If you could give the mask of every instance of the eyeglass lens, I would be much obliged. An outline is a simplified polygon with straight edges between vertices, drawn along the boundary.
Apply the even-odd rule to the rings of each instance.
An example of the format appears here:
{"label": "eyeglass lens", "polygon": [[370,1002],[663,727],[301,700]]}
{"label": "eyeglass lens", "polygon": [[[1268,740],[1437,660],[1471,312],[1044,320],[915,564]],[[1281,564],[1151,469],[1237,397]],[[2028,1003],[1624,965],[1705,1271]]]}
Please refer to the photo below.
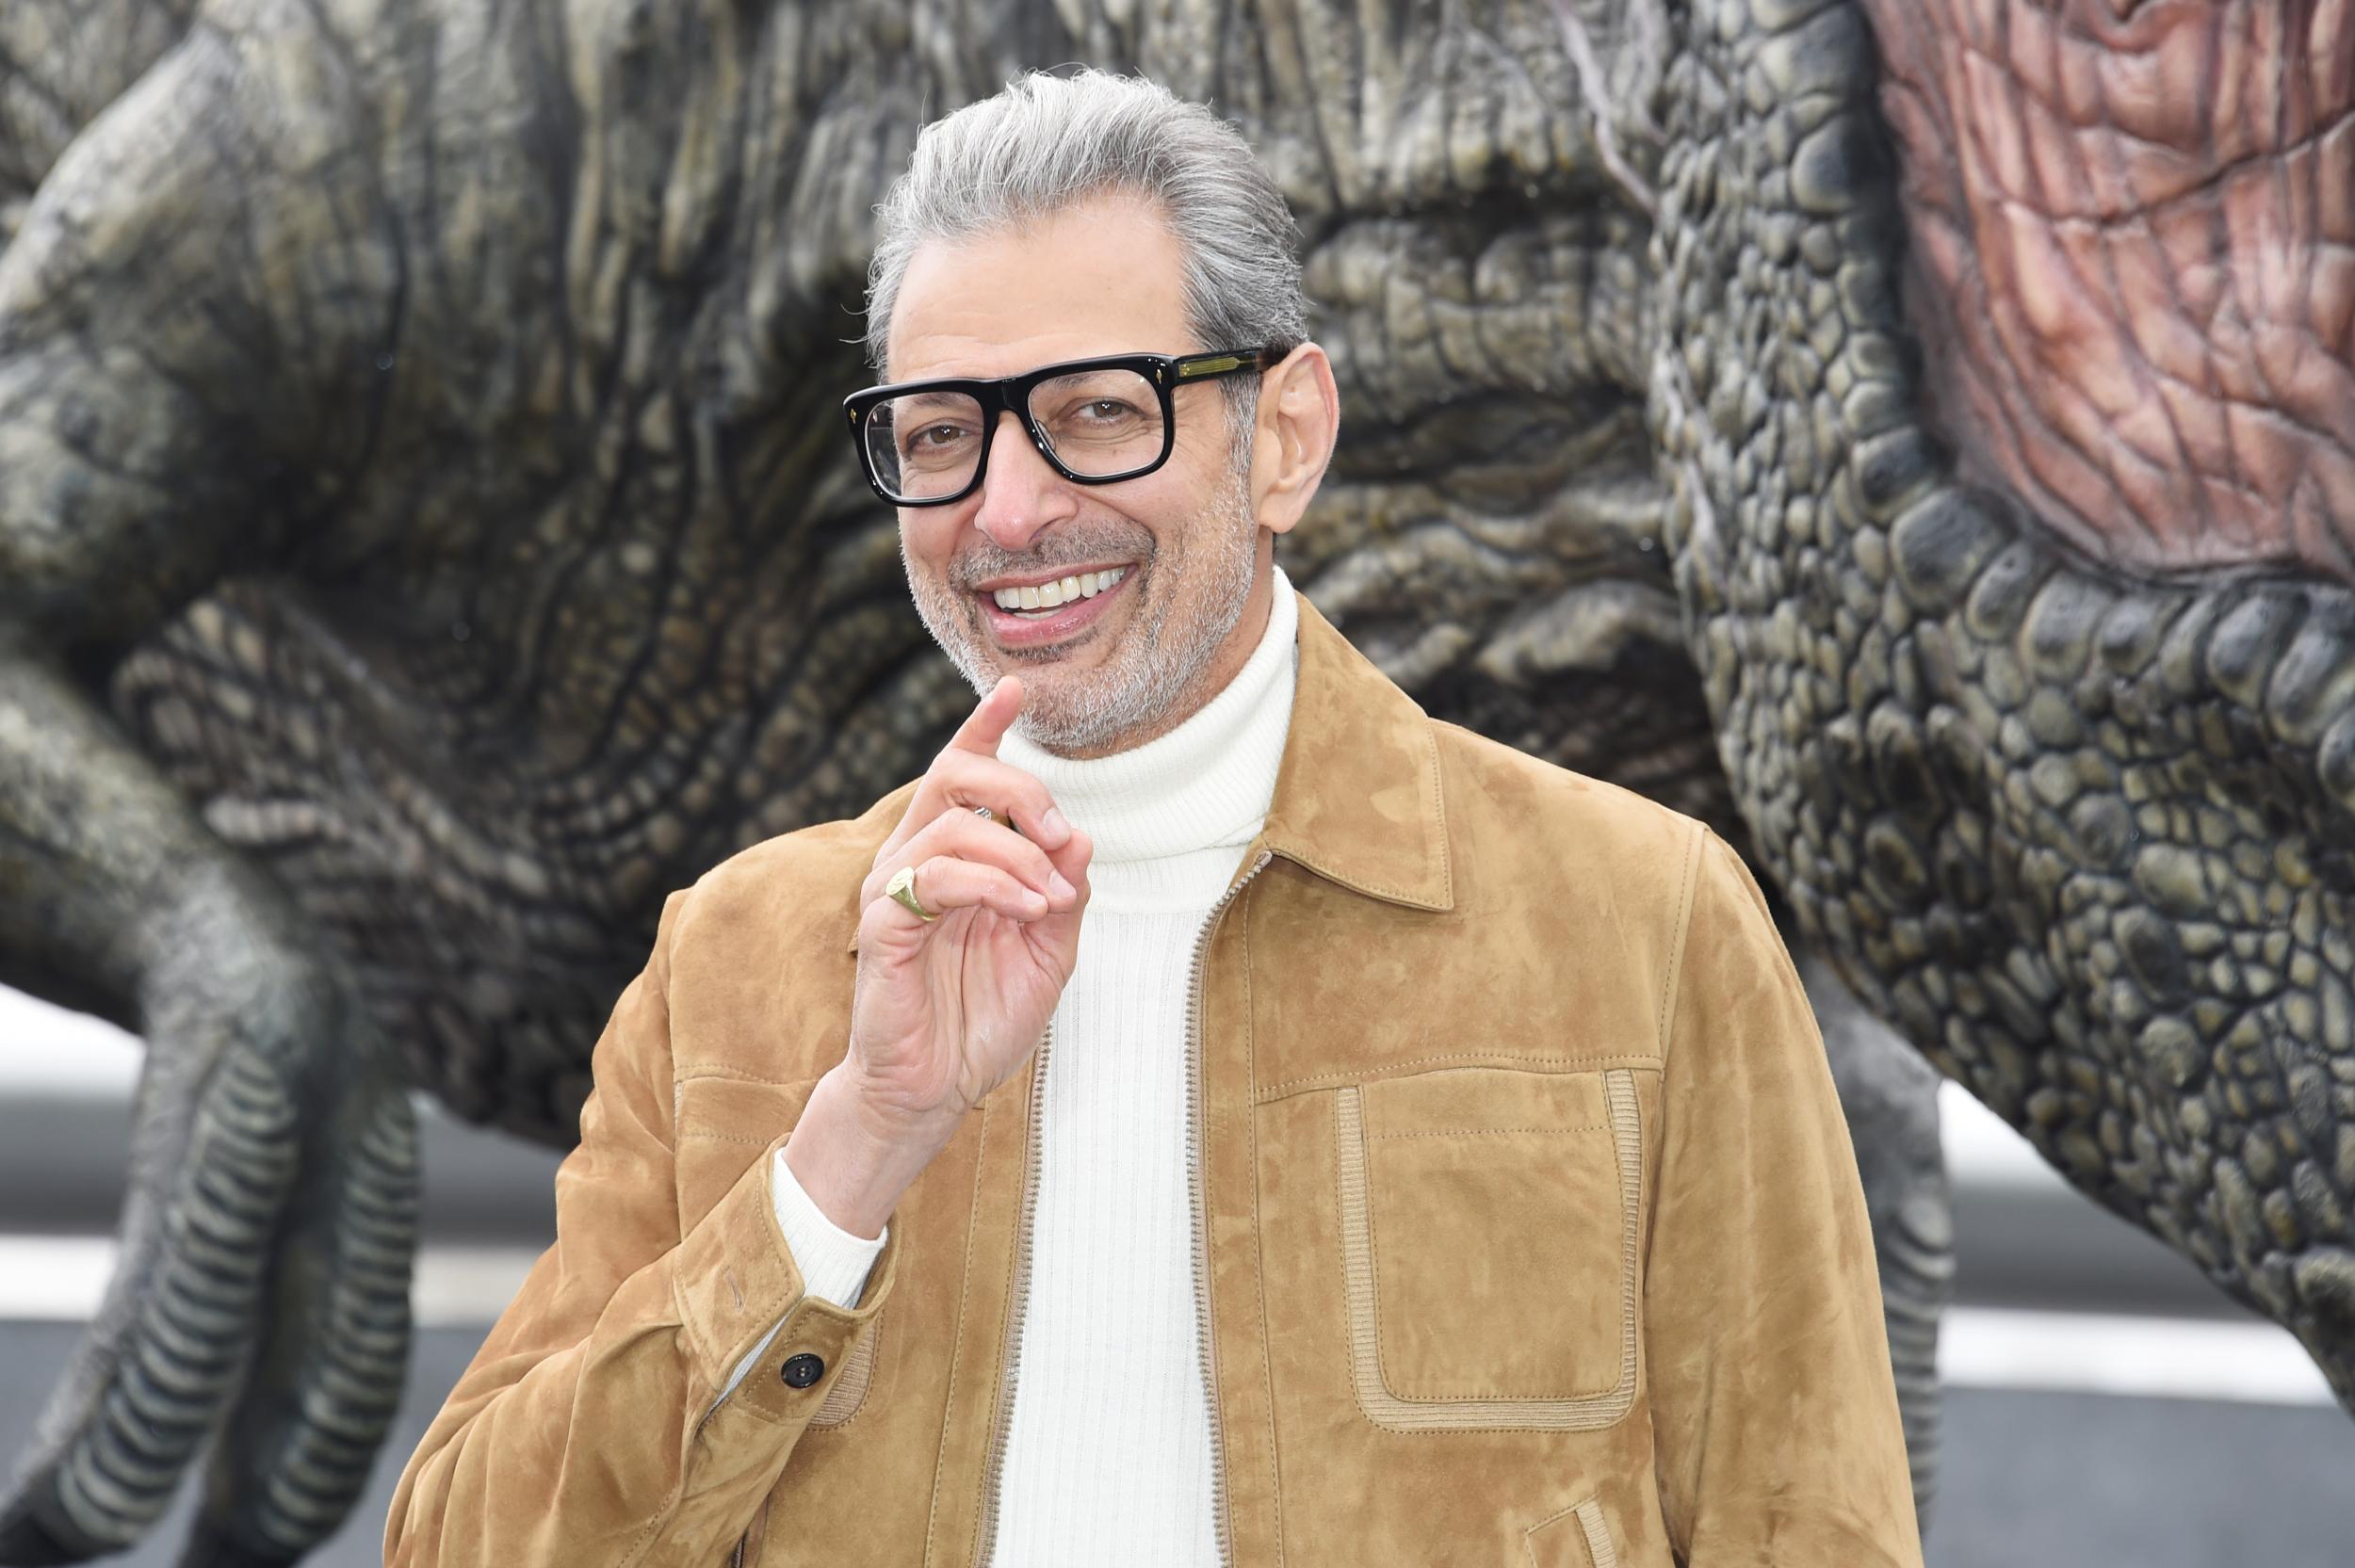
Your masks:
{"label": "eyeglass lens", "polygon": [[[1113,477],[1151,466],[1161,458],[1167,435],[1156,389],[1145,376],[1129,369],[1096,369],[1053,378],[1037,384],[1029,396],[1031,416],[1058,460],[1073,473],[1089,477]],[[963,392],[921,391],[885,400],[871,411],[864,426],[867,447],[883,488],[898,499],[918,500],[955,494],[972,480],[984,436],[983,412],[978,400]]]}

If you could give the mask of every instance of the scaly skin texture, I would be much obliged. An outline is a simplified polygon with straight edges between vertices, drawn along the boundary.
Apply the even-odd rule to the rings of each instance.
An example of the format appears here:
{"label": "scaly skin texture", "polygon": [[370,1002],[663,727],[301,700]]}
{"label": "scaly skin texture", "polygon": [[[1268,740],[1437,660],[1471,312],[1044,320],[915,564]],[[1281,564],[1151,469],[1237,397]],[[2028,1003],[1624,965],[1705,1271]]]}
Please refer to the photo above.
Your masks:
{"label": "scaly skin texture", "polygon": [[[1281,0],[1248,8],[816,0],[754,6],[610,0],[218,0],[201,9],[0,10],[0,193],[35,191],[0,262],[0,978],[125,1022],[150,1043],[120,1276],[57,1395],[0,1530],[0,1562],[87,1558],[138,1539],[221,1416],[191,1561],[288,1561],[336,1527],[365,1476],[401,1382],[414,1196],[408,1086],[530,1138],[570,1142],[603,1015],[645,955],[661,895],[746,843],[863,807],[920,768],[973,702],[908,608],[893,524],[857,479],[836,427],[836,399],[869,378],[848,345],[876,200],[920,122],[1031,65],[1076,58],[1146,71],[1242,122],[1302,217],[1316,323],[1342,382],[1345,450],[1285,564],[1321,606],[1435,712],[1587,772],[1631,784],[1740,835],[1668,568],[1667,501],[1648,423],[1651,213],[1677,27],[1656,4]],[[1943,1290],[1942,1187],[1925,1081],[1848,1064],[1856,1098],[1922,1492],[1927,1497],[1930,1335]],[[1834,1050],[1886,1051],[1885,1035],[1849,1018]]]}
{"label": "scaly skin texture", "polygon": [[[1676,495],[1676,575],[1738,805],[1802,925],[1868,1004],[2018,1127],[2081,1189],[2193,1258],[2218,1285],[2297,1333],[2346,1402],[2355,1403],[2355,998],[2348,926],[2355,772],[2355,606],[2339,582],[2250,572],[2143,581],[2071,546],[2077,530],[1968,474],[2003,471],[1968,427],[1945,439],[1927,415],[1898,264],[1908,236],[1880,104],[1910,102],[1906,79],[1880,79],[1864,11],[1843,0],[1696,0],[1674,67],[1655,257],[1661,279],[1651,411]],[[2233,234],[2223,265],[2291,266],[2300,254],[2280,235]],[[2175,494],[2192,505],[2201,476],[2184,470]]]}

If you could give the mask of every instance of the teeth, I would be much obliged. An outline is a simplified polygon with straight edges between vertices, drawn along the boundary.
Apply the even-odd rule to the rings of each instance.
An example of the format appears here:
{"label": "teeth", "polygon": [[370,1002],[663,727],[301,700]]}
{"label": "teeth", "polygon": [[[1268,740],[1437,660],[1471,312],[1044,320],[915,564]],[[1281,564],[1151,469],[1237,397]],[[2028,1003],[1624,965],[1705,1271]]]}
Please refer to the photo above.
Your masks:
{"label": "teeth", "polygon": [[1093,596],[1119,581],[1128,569],[1121,568],[1099,573],[1090,573],[1033,586],[995,590],[993,596],[996,603],[1003,609],[1032,611],[1056,607],[1076,599]]}

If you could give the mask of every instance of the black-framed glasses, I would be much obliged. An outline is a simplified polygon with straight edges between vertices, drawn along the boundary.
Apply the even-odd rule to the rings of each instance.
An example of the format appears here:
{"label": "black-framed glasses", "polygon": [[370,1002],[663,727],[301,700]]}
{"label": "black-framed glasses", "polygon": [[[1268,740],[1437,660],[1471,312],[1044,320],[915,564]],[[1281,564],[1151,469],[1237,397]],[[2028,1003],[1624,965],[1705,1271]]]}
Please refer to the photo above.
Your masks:
{"label": "black-framed glasses", "polygon": [[885,501],[901,507],[938,506],[960,501],[979,487],[1001,412],[1011,410],[1051,468],[1074,483],[1101,484],[1141,477],[1161,467],[1173,450],[1175,423],[1172,396],[1175,387],[1262,368],[1281,359],[1285,350],[1265,346],[1185,355],[1115,354],[1060,363],[1000,379],[939,379],[876,386],[843,399],[853,437],[869,483]]}

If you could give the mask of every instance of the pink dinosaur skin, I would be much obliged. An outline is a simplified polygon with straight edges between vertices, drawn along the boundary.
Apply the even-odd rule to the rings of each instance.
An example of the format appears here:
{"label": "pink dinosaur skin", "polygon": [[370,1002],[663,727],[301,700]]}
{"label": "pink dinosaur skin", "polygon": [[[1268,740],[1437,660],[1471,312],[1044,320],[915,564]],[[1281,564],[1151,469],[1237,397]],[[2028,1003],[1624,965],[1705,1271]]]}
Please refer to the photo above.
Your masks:
{"label": "pink dinosaur skin", "polygon": [[1957,444],[1964,471],[2006,485],[2078,549],[2133,571],[2157,573],[2271,563],[2355,581],[2355,8],[2344,0],[2212,3],[2066,0],[2051,8],[1977,0],[1868,0],[1885,71],[1880,101],[1899,144],[1900,186],[1911,244],[1908,313],[1926,339],[1932,416]]}

